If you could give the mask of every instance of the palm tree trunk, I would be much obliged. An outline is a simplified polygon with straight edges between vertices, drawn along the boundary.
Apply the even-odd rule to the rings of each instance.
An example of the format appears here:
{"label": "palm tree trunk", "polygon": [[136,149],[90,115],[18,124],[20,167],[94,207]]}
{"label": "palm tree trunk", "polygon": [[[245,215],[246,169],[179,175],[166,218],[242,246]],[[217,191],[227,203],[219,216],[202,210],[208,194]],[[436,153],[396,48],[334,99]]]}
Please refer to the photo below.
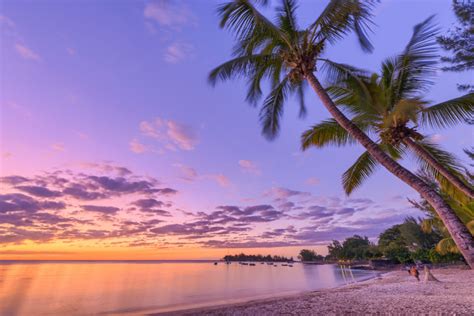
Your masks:
{"label": "palm tree trunk", "polygon": [[442,198],[439,194],[423,181],[388,156],[385,152],[354,124],[339,110],[315,76],[311,71],[306,71],[305,77],[321,100],[323,104],[337,122],[369,152],[371,156],[375,159],[389,171],[416,190],[421,196],[429,202],[445,225],[470,268],[474,270],[474,239],[466,227]]}
{"label": "palm tree trunk", "polygon": [[427,151],[421,146],[408,137],[403,139],[403,143],[415,152],[446,178],[449,182],[455,186],[471,199],[474,198],[474,190],[469,187],[462,181],[448,170],[441,164]]}

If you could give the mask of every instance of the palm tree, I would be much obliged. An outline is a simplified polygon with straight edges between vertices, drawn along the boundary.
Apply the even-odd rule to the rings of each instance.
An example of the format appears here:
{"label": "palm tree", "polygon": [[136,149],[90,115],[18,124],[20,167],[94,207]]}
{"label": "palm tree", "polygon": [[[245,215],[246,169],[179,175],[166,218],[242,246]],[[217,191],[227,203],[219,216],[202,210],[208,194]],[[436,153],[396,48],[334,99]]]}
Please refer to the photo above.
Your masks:
{"label": "palm tree", "polygon": [[[248,79],[247,101],[255,105],[262,96],[261,82],[268,80],[272,90],[264,100],[260,115],[263,127],[263,134],[271,139],[277,135],[284,104],[290,94],[296,94],[300,102],[301,114],[305,114],[304,89],[308,82],[333,118],[355,139],[366,148],[369,154],[389,171],[413,188],[432,205],[445,224],[469,265],[474,269],[474,240],[466,228],[440,196],[433,189],[411,172],[404,168],[389,156],[338,108],[315,75],[322,68],[331,80],[337,82],[346,77],[358,75],[360,71],[352,67],[321,58],[326,46],[342,38],[350,32],[355,32],[363,49],[369,52],[372,48],[367,36],[371,24],[371,9],[376,1],[364,0],[331,0],[314,22],[304,29],[298,27],[295,13],[297,6],[295,0],[283,0],[277,9],[275,23],[266,18],[259,10],[255,1],[247,0],[236,0],[219,5],[220,27],[229,29],[235,34],[236,42],[233,58],[211,71],[209,78],[211,84],[243,76]],[[257,1],[264,5],[267,0]]]}
{"label": "palm tree", "polygon": [[[352,121],[365,133],[374,134],[379,138],[378,145],[396,160],[408,150],[418,158],[423,168],[431,173],[440,181],[455,187],[471,199],[474,198],[474,191],[465,181],[461,180],[463,168],[452,155],[440,148],[417,131],[417,127],[428,125],[432,127],[443,128],[469,120],[474,114],[474,92],[460,97],[430,106],[428,102],[421,97],[431,83],[430,78],[438,61],[437,57],[434,53],[436,32],[433,32],[432,16],[415,27],[414,33],[403,53],[397,57],[385,60],[382,65],[380,74],[374,74],[357,78],[350,77],[327,89],[336,104],[352,117]],[[334,144],[340,146],[356,142],[335,120],[328,120],[314,126],[302,134],[302,142],[303,150],[312,146],[321,147]],[[357,160],[343,175],[343,185],[348,195],[374,172],[377,162],[366,151]]]}
{"label": "palm tree", "polygon": [[[441,254],[444,255],[448,253],[460,253],[449,233],[443,223],[437,215],[433,208],[425,200],[417,201],[409,200],[412,205],[417,208],[426,213],[427,217],[421,222],[421,226],[424,231],[428,233],[435,231],[439,233],[443,238],[436,244],[436,251]],[[418,176],[431,185],[447,202],[466,226],[470,232],[474,235],[474,203],[472,202],[464,204],[460,202],[458,198],[453,198],[452,194],[446,191],[445,187],[441,186],[437,182],[435,177],[431,173],[427,173],[426,170],[419,170]]]}

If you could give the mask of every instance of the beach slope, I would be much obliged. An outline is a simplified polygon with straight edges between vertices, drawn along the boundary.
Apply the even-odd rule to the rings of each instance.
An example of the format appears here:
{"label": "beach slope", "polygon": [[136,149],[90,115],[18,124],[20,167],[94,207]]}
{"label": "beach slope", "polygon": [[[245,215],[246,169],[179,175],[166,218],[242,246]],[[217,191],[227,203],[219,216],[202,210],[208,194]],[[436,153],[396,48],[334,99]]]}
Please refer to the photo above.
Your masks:
{"label": "beach slope", "polygon": [[387,273],[379,278],[339,288],[322,290],[298,295],[260,300],[243,303],[182,311],[166,314],[181,315],[340,315],[344,314],[367,315],[474,315],[474,271],[461,269],[437,269],[432,272],[441,282],[418,282],[406,272],[398,271]]}

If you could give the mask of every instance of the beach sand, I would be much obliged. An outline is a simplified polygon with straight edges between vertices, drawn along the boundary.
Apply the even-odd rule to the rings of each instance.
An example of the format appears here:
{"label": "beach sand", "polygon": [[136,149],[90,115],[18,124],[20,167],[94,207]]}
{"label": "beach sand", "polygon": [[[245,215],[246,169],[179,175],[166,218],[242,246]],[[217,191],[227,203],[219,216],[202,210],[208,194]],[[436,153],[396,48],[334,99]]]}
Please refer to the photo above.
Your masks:
{"label": "beach sand", "polygon": [[435,269],[431,272],[441,282],[419,282],[405,271],[397,271],[386,273],[378,278],[338,288],[321,290],[297,295],[252,301],[244,303],[204,308],[169,313],[165,315],[290,315],[439,315],[474,315],[474,271],[465,269]]}

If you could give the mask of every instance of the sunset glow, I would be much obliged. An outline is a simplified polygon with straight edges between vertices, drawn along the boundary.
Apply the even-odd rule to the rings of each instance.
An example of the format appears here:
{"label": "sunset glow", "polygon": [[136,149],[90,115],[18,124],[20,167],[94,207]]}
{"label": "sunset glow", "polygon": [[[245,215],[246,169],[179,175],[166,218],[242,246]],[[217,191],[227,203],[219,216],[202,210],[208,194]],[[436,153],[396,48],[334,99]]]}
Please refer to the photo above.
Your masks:
{"label": "sunset glow", "polygon": [[[1,45],[0,84],[0,191],[0,259],[31,260],[98,260],[219,259],[225,255],[238,253],[283,255],[296,258],[303,245],[325,255],[328,242],[359,234],[374,240],[384,230],[410,216],[421,216],[421,212],[413,208],[406,198],[418,198],[417,194],[382,168],[349,198],[341,187],[341,175],[363,150],[361,146],[300,151],[300,136],[304,130],[329,116],[314,95],[307,97],[308,115],[304,120],[298,119],[297,100],[291,100],[287,106],[279,137],[269,142],[262,135],[257,109],[246,104],[245,80],[210,87],[206,77],[212,68],[228,59],[232,51],[232,37],[219,29],[213,1],[3,1],[0,10]],[[374,19],[377,25],[372,36],[375,49],[374,54],[366,54],[359,49],[353,36],[329,49],[331,59],[376,71],[383,59],[401,51],[408,40],[413,26],[434,13],[441,28],[447,30],[455,20],[448,1],[385,1],[377,9]],[[462,149],[472,143],[472,127],[458,126],[430,134],[430,139],[463,159]],[[427,99],[437,101],[457,97],[456,82],[469,82],[469,73],[439,73]],[[323,8],[324,1],[308,1],[300,4],[301,20],[306,22]],[[405,160],[405,166],[414,166],[413,160]]]}

